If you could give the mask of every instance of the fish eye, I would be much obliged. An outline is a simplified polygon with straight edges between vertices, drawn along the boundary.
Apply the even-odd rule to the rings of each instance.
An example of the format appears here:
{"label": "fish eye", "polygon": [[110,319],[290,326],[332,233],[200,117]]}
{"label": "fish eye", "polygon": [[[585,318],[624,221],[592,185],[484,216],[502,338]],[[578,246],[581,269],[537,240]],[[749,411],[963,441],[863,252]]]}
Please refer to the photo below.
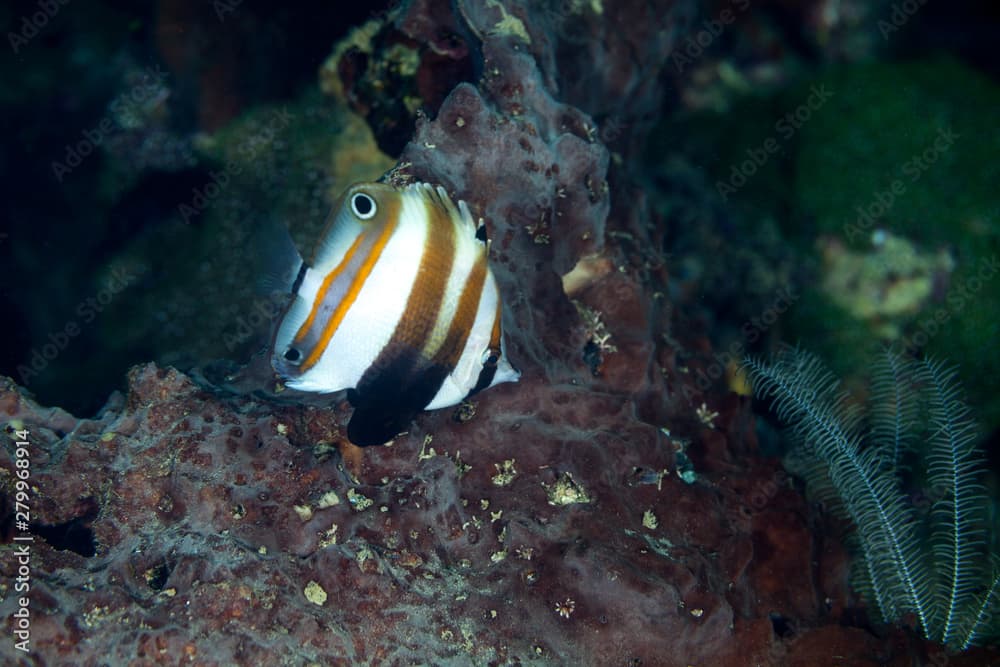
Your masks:
{"label": "fish eye", "polygon": [[351,205],[353,213],[359,218],[363,220],[371,219],[376,214],[377,208],[375,200],[370,196],[362,192],[354,194],[351,198]]}
{"label": "fish eye", "polygon": [[297,349],[293,347],[289,347],[284,353],[283,356],[285,360],[291,363],[296,364],[301,361],[302,357],[301,352]]}

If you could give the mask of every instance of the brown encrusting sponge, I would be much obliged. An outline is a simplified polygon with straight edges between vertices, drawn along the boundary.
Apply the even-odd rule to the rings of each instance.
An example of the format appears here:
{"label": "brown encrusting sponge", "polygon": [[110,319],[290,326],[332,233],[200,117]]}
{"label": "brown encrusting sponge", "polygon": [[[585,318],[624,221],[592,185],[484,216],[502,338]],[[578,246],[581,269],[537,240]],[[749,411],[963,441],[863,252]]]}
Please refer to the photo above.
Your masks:
{"label": "brown encrusting sponge", "polygon": [[[829,615],[821,601],[843,604],[843,557],[837,545],[810,544],[802,501],[771,465],[738,465],[730,450],[746,416],[735,399],[723,405],[714,430],[696,427],[691,443],[636,420],[631,402],[613,394],[535,380],[495,389],[472,414],[428,418],[390,447],[368,448],[354,474],[332,453],[341,442],[344,411],[280,406],[248,398],[219,398],[178,372],[149,366],[134,368],[127,397],[115,396],[99,419],[83,420],[35,404],[9,383],[0,395],[5,422],[28,429],[32,458],[32,635],[40,664],[188,664],[344,664],[527,664],[745,664],[745,658],[786,651],[769,614],[809,627]],[[686,484],[678,475],[673,452],[683,446],[692,455],[698,481]],[[13,462],[6,447],[0,455],[4,496],[11,502]],[[3,559],[3,577],[11,582],[17,563]],[[873,650],[874,638],[858,640]]]}

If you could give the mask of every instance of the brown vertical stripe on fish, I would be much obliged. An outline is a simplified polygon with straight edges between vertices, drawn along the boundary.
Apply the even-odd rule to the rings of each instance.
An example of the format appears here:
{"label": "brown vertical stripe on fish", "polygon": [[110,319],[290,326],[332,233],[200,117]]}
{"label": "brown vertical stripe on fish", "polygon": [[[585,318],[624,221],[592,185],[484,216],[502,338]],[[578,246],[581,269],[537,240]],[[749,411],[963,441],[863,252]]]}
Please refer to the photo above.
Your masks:
{"label": "brown vertical stripe on fish", "polygon": [[448,280],[453,271],[456,251],[455,228],[446,210],[434,200],[425,202],[428,230],[427,238],[423,248],[416,279],[409,297],[403,317],[398,324],[382,355],[391,355],[399,345],[405,345],[422,352],[426,342],[431,338],[445,299]]}

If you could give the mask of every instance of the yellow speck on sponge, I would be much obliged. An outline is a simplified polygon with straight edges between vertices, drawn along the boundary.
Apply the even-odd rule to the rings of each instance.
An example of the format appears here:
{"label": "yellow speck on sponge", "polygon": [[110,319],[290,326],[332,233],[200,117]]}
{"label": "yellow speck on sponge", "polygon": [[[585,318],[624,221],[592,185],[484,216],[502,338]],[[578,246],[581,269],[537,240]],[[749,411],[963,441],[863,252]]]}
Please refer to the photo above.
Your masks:
{"label": "yellow speck on sponge", "polygon": [[324,605],[327,599],[327,592],[315,581],[309,581],[304,590],[304,594],[307,599],[314,604],[320,606]]}
{"label": "yellow speck on sponge", "polygon": [[340,504],[340,499],[336,491],[330,490],[323,495],[318,501],[317,506],[320,509],[325,509]]}

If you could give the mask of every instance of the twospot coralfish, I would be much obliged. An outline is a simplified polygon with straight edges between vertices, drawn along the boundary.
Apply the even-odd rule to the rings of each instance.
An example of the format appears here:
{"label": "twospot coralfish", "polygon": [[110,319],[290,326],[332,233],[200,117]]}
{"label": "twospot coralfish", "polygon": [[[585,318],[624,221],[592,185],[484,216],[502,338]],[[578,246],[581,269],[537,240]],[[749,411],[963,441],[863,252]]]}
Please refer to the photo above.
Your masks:
{"label": "twospot coralfish", "polygon": [[364,183],[349,187],[334,207],[311,261],[307,265],[297,253],[289,274],[296,277],[291,289],[294,296],[283,314],[273,340],[272,366],[288,388],[323,393],[349,389],[348,397],[355,409],[348,426],[348,439],[360,446],[383,444],[408,427],[417,412],[450,406],[487,387],[519,379],[519,373],[507,361],[501,328],[501,298],[488,263],[485,229],[476,227],[465,201],[452,202],[444,188],[418,183],[399,189],[386,184]]}

